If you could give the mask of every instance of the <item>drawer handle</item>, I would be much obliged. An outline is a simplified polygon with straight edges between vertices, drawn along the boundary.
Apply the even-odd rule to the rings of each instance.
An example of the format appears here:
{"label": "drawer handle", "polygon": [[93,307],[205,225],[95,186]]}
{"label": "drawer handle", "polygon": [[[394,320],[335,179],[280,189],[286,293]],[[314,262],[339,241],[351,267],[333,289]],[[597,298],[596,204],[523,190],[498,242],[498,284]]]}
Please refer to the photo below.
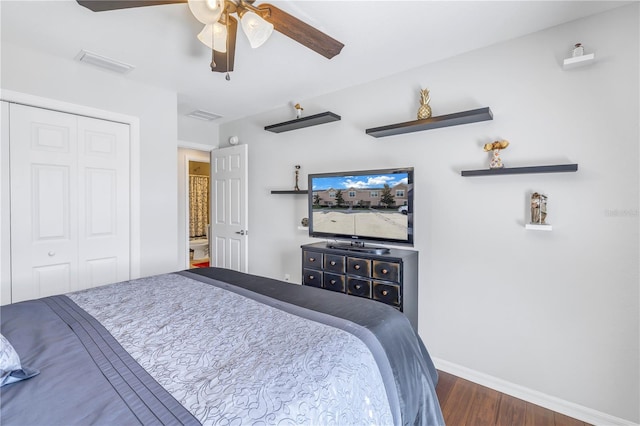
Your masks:
{"label": "drawer handle", "polygon": [[309,260],[310,262],[314,262],[316,259],[312,257],[310,257]]}
{"label": "drawer handle", "polygon": [[330,261],[330,265],[333,266],[337,265],[336,264],[336,262],[334,261]]}
{"label": "drawer handle", "polygon": [[310,275],[307,277],[311,280],[315,279],[316,278],[312,275]]}
{"label": "drawer handle", "polygon": [[358,290],[362,287],[360,286],[362,285],[358,284],[354,286],[356,290]]}
{"label": "drawer handle", "polygon": [[330,284],[332,284],[332,285],[336,284],[336,280],[332,279],[331,281],[330,279]]}
{"label": "drawer handle", "polygon": [[358,264],[356,264],[355,266],[354,264],[354,269],[357,270],[358,270],[362,267]]}
{"label": "drawer handle", "polygon": [[383,296],[386,296],[390,293],[386,290],[384,290],[381,292]]}
{"label": "drawer handle", "polygon": [[387,274],[389,273],[389,270],[385,269],[383,269],[382,268],[381,273],[386,275]]}

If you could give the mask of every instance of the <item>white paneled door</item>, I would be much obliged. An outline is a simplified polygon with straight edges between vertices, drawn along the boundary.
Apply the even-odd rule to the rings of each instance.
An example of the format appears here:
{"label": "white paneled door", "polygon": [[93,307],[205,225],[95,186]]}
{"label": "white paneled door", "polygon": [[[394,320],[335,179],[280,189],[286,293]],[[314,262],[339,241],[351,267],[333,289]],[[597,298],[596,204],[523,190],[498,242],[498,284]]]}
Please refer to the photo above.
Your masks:
{"label": "white paneled door", "polygon": [[223,267],[247,273],[248,251],[248,231],[247,227],[248,217],[248,209],[247,181],[248,177],[247,164],[247,145],[243,144],[227,148],[218,149],[211,152],[211,219],[210,258],[211,266]]}
{"label": "white paneled door", "polygon": [[10,104],[11,227],[11,256],[12,302],[63,293],[129,279],[129,125],[26,106]]}

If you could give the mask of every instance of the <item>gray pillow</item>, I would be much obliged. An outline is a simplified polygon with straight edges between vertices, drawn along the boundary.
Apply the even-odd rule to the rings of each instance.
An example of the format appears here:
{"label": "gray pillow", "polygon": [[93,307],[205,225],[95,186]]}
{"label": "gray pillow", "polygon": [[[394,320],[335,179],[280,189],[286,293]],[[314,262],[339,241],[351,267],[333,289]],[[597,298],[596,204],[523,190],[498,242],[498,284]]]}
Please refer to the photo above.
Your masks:
{"label": "gray pillow", "polygon": [[8,384],[27,379],[39,374],[38,370],[33,369],[21,366],[21,363],[18,355],[13,347],[7,339],[0,333],[0,387]]}

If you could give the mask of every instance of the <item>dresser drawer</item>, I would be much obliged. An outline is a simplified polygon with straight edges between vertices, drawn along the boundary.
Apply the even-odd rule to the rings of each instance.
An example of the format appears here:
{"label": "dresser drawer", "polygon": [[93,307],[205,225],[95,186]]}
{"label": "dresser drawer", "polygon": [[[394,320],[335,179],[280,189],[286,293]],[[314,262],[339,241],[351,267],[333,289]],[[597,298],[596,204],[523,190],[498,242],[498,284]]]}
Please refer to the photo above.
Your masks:
{"label": "dresser drawer", "polygon": [[319,252],[308,251],[304,250],[303,253],[303,268],[311,268],[322,269],[323,263],[323,254]]}
{"label": "dresser drawer", "polygon": [[378,260],[373,260],[373,278],[388,281],[396,282],[400,282],[400,264],[398,263],[382,261]]}
{"label": "dresser drawer", "polygon": [[346,291],[345,280],[345,276],[343,275],[336,274],[325,272],[323,276],[323,288],[330,290],[344,293]]}
{"label": "dresser drawer", "polygon": [[347,293],[353,295],[362,297],[371,298],[371,281],[359,279],[351,277],[347,277]]}
{"label": "dresser drawer", "polygon": [[371,261],[367,259],[358,258],[352,257],[347,257],[347,266],[346,273],[360,276],[365,277],[371,277]]}
{"label": "dresser drawer", "polygon": [[396,285],[374,281],[373,284],[373,299],[399,308],[401,306],[400,293],[400,287]]}
{"label": "dresser drawer", "polygon": [[320,271],[311,269],[303,268],[303,285],[307,285],[316,287],[321,288],[323,281],[323,273]]}
{"label": "dresser drawer", "polygon": [[345,273],[345,256],[329,254],[324,254],[324,270],[337,273]]}

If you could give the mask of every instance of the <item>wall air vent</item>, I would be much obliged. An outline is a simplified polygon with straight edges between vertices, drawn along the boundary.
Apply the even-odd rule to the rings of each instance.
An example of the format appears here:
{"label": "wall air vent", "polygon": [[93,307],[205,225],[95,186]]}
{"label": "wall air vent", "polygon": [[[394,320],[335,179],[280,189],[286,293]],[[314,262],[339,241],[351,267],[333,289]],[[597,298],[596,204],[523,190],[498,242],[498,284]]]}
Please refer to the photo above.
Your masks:
{"label": "wall air vent", "polygon": [[185,115],[189,117],[207,121],[213,121],[217,119],[222,118],[222,116],[220,115],[205,111],[201,110],[195,110],[188,114]]}
{"label": "wall air vent", "polygon": [[135,68],[133,65],[128,64],[105,57],[85,50],[81,50],[75,58],[77,60],[81,62],[93,65],[105,69],[122,74],[125,74],[131,71]]}

